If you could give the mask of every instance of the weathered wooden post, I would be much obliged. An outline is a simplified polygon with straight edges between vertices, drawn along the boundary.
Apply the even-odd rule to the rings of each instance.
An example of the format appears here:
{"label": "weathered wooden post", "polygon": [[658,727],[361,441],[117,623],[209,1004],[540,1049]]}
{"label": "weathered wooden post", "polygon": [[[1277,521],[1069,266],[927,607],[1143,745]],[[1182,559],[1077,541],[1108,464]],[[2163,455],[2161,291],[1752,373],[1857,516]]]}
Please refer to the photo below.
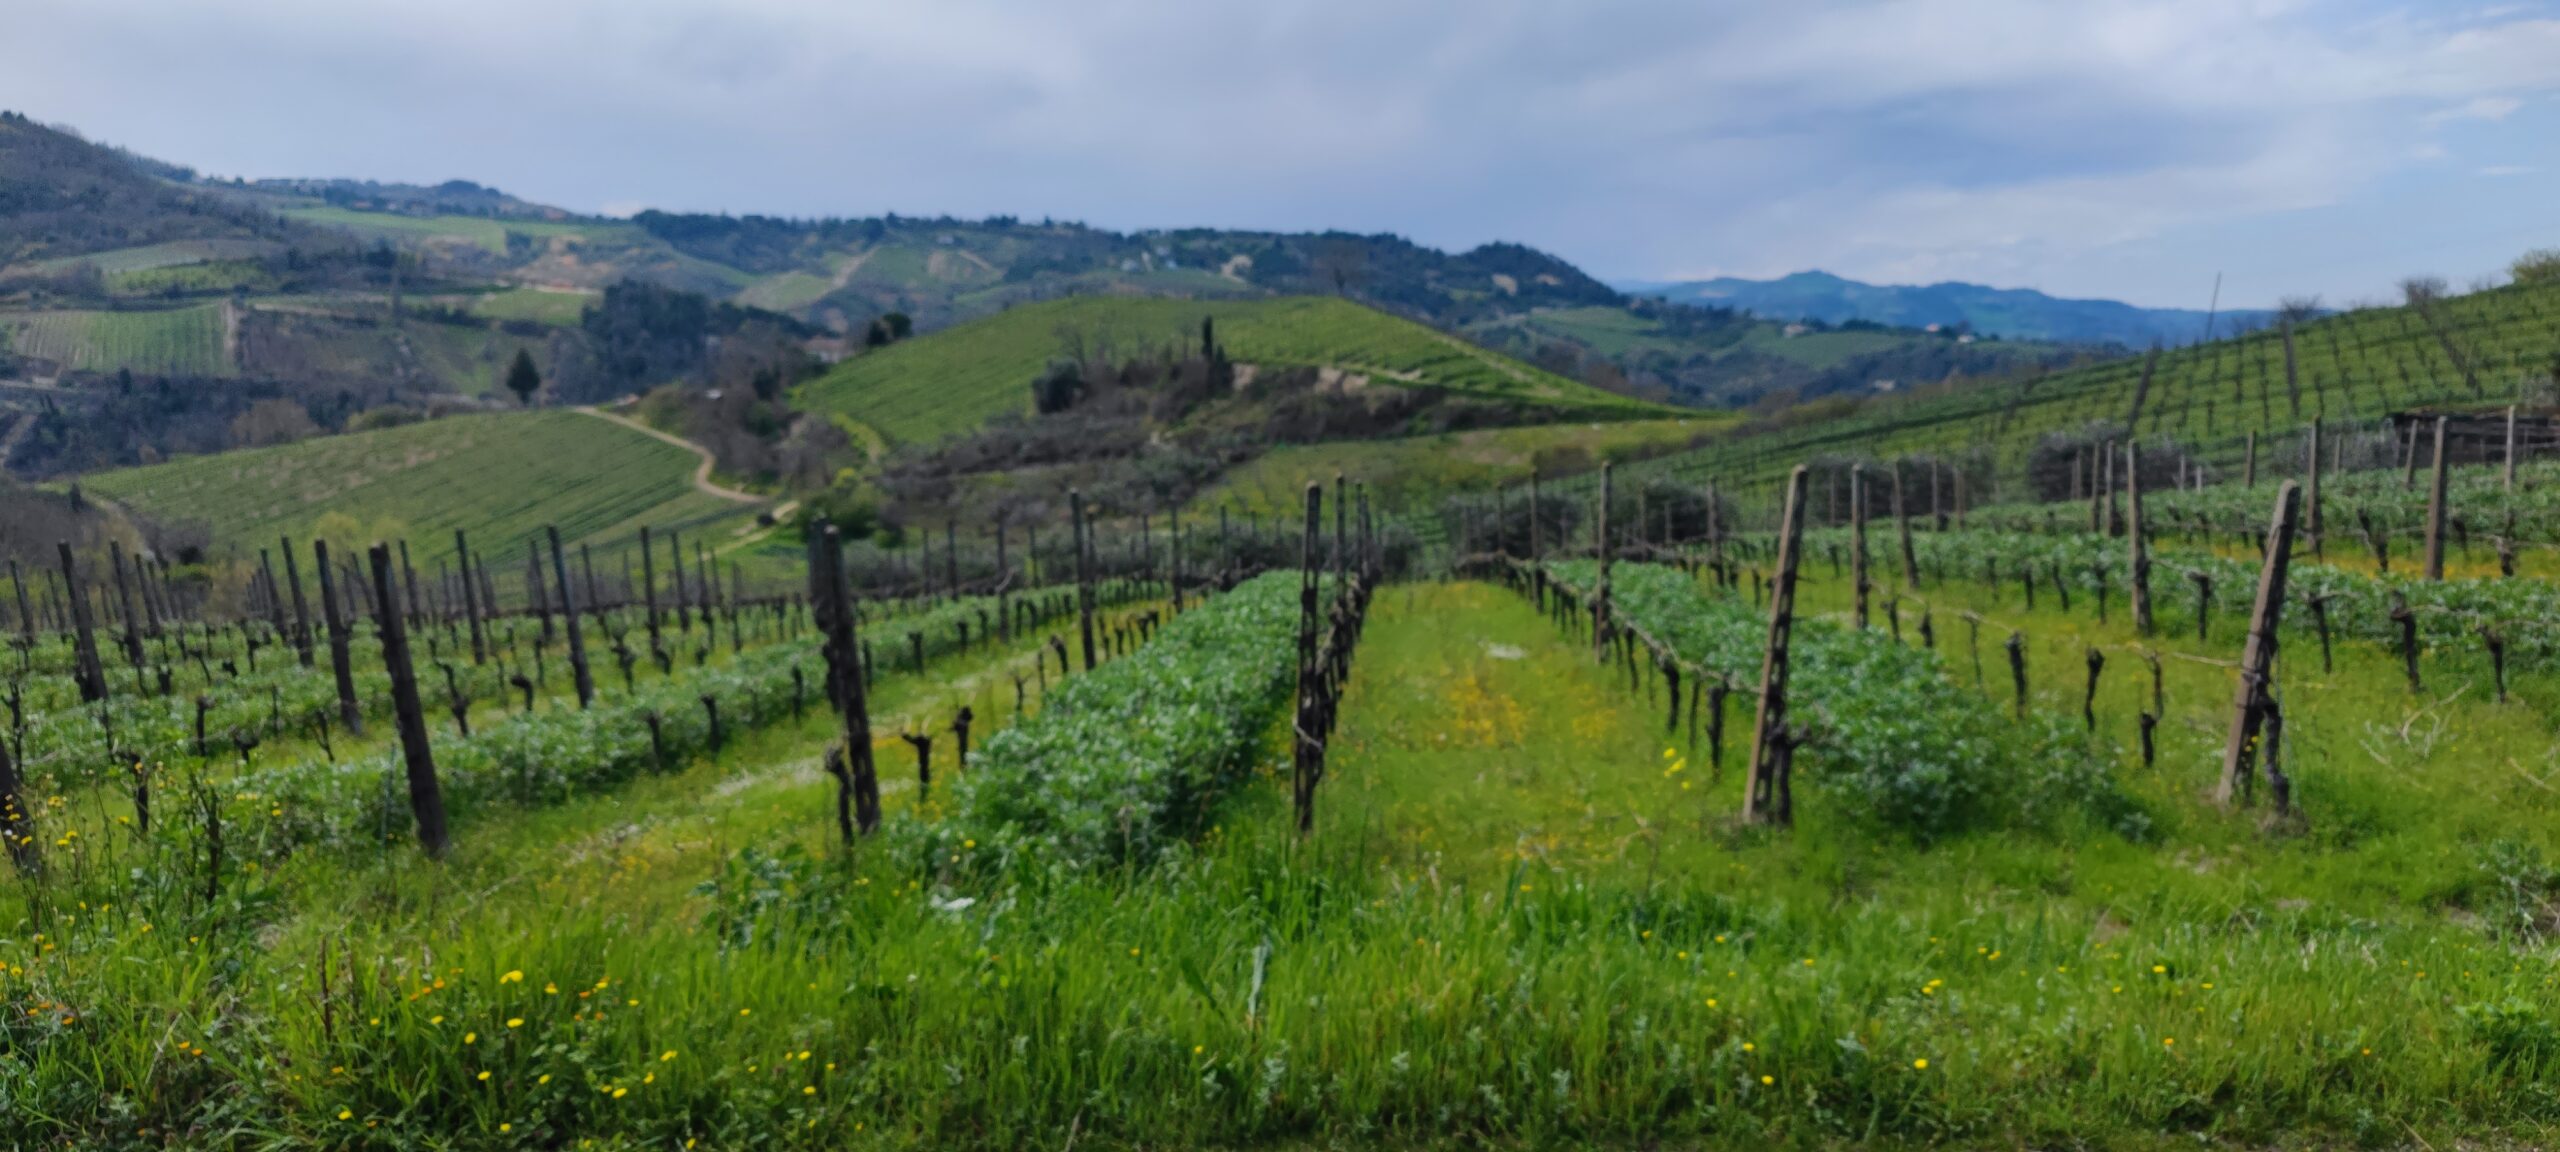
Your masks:
{"label": "weathered wooden post", "polygon": [[96,645],[87,593],[80,579],[71,547],[67,541],[60,541],[57,546],[74,632],[74,677],[84,703],[94,703],[107,698],[108,687]]}
{"label": "weathered wooden post", "polygon": [[2321,472],[2322,420],[2317,417],[2310,423],[2304,499],[2306,529],[2309,535],[2314,558],[2323,557],[2325,533],[2323,506],[2321,495]]}
{"label": "weathered wooden post", "polygon": [[1007,526],[1004,516],[1000,511],[995,525],[996,548],[996,581],[998,638],[1007,645],[1012,641],[1013,629],[1011,605],[1012,570],[1008,555]]}
{"label": "weathered wooden post", "polygon": [[397,603],[391,549],[378,542],[369,549],[377,602],[386,609],[377,613],[377,628],[391,685],[395,719],[401,745],[411,805],[418,827],[420,843],[431,859],[441,859],[448,846],[446,816],[411,659],[406,624],[399,612],[387,610]]}
{"label": "weathered wooden post", "polygon": [[1080,490],[1070,489],[1070,501],[1077,586],[1076,599],[1078,608],[1081,649],[1085,669],[1090,672],[1097,664],[1096,640],[1094,618],[1094,591],[1091,580],[1090,563],[1092,550],[1089,539],[1090,531]]}
{"label": "weathered wooden post", "polygon": [[2254,491],[2257,454],[2257,432],[2253,429],[2246,433],[2244,461],[2244,490]]}
{"label": "weathered wooden post", "polygon": [[580,709],[591,707],[594,695],[592,674],[583,640],[582,628],[567,572],[564,549],[556,526],[546,526],[544,532],[550,551],[568,648]]}
{"label": "weathered wooden post", "polygon": [[1919,571],[1914,552],[1909,516],[1904,497],[1903,461],[1897,461],[1894,466],[1893,501],[1898,533],[1901,573],[1907,588],[1916,592],[1921,588]]}
{"label": "weathered wooden post", "polygon": [[2215,793],[2217,802],[2227,807],[2247,784],[2252,757],[2268,712],[2270,671],[2278,643],[2278,629],[2302,494],[2298,486],[2288,481],[2280,486],[2265,546],[2260,582],[2242,655],[2234,718],[2226,745],[2222,774]]}
{"label": "weathered wooden post", "polygon": [[350,736],[360,736],[362,732],[362,709],[356,693],[351,661],[351,628],[335,588],[335,579],[326,542],[315,538],[312,543],[334,680],[339,707],[340,724]]}
{"label": "weathered wooden post", "polygon": [[654,578],[654,558],[650,527],[644,524],[640,529],[639,549],[641,562],[641,584],[649,646],[653,652],[661,649],[661,625]]}
{"label": "weathered wooden post", "polygon": [[110,558],[122,619],[121,641],[131,665],[138,673],[144,668],[147,658],[143,647],[140,623],[136,611],[134,594],[127,575],[125,559],[119,543],[110,540]]}
{"label": "weathered wooden post", "polygon": [[459,571],[463,606],[466,615],[474,665],[484,665],[487,660],[487,637],[484,629],[480,585],[474,578],[472,555],[468,548],[465,532],[457,528],[455,532],[456,562]]}
{"label": "weathered wooden post", "polygon": [[831,751],[828,766],[840,781],[837,810],[840,833],[849,845],[858,833],[867,834],[879,824],[881,813],[867,706],[866,679],[848,575],[843,564],[839,532],[830,524],[810,540],[810,596],[824,640],[829,695],[842,723],[842,737],[837,750]]}
{"label": "weathered wooden post", "polygon": [[2441,582],[2444,578],[2444,539],[2446,527],[2448,492],[2447,416],[2438,416],[2435,421],[2433,438],[2434,455],[2425,534],[2424,579]]}
{"label": "weathered wooden post", "polygon": [[[1801,463],[1790,471],[1779,529],[1779,556],[1770,601],[1770,613],[1745,810],[1746,822],[1791,825],[1791,759],[1796,737],[1791,729],[1787,698],[1791,639],[1808,471]],[[1853,496],[1857,482],[1853,471]]]}
{"label": "weathered wooden post", "polygon": [[1293,722],[1293,806],[1297,831],[1302,836],[1312,833],[1314,792],[1322,764],[1322,749],[1317,731],[1321,669],[1317,653],[1320,600],[1319,555],[1322,508],[1322,485],[1310,482],[1305,489],[1300,561],[1300,616],[1296,637],[1297,657]]}
{"label": "weathered wooden post", "polygon": [[1855,627],[1862,630],[1869,625],[1869,600],[1871,585],[1869,577],[1869,554],[1867,546],[1866,520],[1867,506],[1863,464],[1853,463],[1850,468],[1849,483],[1851,533],[1851,575],[1854,599],[1853,620]]}
{"label": "weathered wooden post", "polygon": [[[539,618],[539,644],[544,645],[551,643],[554,637],[554,625],[551,601],[547,591],[544,573],[544,540],[537,534],[527,539],[527,593],[531,608]],[[565,597],[566,585],[563,581],[562,590]]]}
{"label": "weathered wooden post", "polygon": [[672,592],[678,620],[679,636],[689,636],[692,624],[691,602],[688,594],[683,553],[678,532],[670,531],[667,536],[671,563]]}
{"label": "weathered wooden post", "polygon": [[1610,583],[1612,560],[1610,533],[1611,520],[1610,513],[1613,500],[1613,466],[1605,461],[1601,467],[1599,498],[1596,521],[1597,576],[1591,607],[1595,657],[1605,663],[1610,630]]}
{"label": "weathered wooden post", "polygon": [[2127,525],[2131,610],[2138,633],[2147,637],[2153,632],[2154,622],[2150,593],[2150,562],[2146,547],[2140,479],[2138,443],[2129,442],[2126,447],[2126,463],[2128,519]]}

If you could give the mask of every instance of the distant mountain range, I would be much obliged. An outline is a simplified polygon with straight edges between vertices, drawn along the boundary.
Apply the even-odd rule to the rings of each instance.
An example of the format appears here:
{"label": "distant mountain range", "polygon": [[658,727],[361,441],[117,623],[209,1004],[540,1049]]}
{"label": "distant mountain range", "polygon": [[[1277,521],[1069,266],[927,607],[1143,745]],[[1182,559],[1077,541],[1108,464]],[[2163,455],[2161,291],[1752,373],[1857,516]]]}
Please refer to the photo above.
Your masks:
{"label": "distant mountain range", "polygon": [[1771,280],[1751,280],[1727,277],[1685,282],[1619,281],[1611,285],[1628,295],[1659,297],[1677,303],[1730,307],[1772,320],[1818,320],[1831,324],[1857,321],[1911,328],[1968,326],[1975,333],[2008,339],[2080,344],[2115,344],[2136,350],[2153,344],[2184,345],[2207,338],[2208,321],[2215,336],[2273,323],[2275,313],[2257,310],[2224,311],[2216,315],[2203,310],[2144,308],[2116,301],[2057,298],[2031,289],[2002,289],[1956,281],[1919,286],[1873,285],[1811,270]]}

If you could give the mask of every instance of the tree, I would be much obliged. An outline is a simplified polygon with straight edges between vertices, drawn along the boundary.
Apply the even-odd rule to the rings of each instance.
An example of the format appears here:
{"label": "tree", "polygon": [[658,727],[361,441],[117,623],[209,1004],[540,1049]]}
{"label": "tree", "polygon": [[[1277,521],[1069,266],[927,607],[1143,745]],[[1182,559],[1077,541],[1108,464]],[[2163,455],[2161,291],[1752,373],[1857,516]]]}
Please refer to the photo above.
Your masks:
{"label": "tree", "polygon": [[321,430],[301,404],[288,399],[274,398],[258,401],[232,421],[230,432],[234,447],[259,447],[291,443],[318,434]]}
{"label": "tree", "polygon": [[2514,282],[2520,285],[2560,283],[2560,248],[2542,248],[2525,253],[2512,264],[2510,270]]}
{"label": "tree", "polygon": [[1047,415],[1062,412],[1073,406],[1085,391],[1080,365],[1072,359],[1058,359],[1052,361],[1032,385],[1037,413]]}
{"label": "tree", "polygon": [[532,404],[534,395],[541,388],[542,378],[527,350],[519,348],[510,366],[505,379],[506,388],[517,395],[521,405],[529,408]]}

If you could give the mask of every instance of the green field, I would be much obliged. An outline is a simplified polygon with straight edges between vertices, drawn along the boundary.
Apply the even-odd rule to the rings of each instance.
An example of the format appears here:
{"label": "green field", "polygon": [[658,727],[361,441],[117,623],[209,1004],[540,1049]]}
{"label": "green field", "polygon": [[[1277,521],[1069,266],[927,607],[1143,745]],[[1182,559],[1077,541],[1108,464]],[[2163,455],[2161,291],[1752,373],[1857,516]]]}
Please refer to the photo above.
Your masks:
{"label": "green field", "polygon": [[791,312],[811,305],[833,288],[830,279],[802,271],[792,271],[762,278],[748,285],[738,296],[738,302],[755,307],[778,311]]}
{"label": "green field", "polygon": [[0,313],[0,326],[10,329],[9,347],[21,354],[54,361],[74,370],[108,372],[124,367],[140,373],[228,376],[235,371],[224,351],[224,304],[207,304],[175,309],[144,311],[56,311]]}
{"label": "green field", "polygon": [[506,233],[513,232],[535,237],[582,236],[595,232],[599,226],[575,223],[467,216],[414,216],[347,209],[330,206],[287,207],[281,214],[288,218],[312,225],[345,229],[363,236],[412,240],[445,239],[470,243],[499,254],[506,251]]}
{"label": "green field", "polygon": [[1375,384],[1409,381],[1461,394],[1555,406],[1564,415],[1623,417],[1662,411],[1525,365],[1407,321],[1334,298],[1199,301],[1118,297],[1078,297],[1026,305],[847,361],[798,392],[803,408],[852,415],[896,441],[932,441],[970,430],[993,416],[1029,409],[1029,383],[1047,361],[1065,354],[1080,339],[1086,356],[1138,357],[1196,345],[1201,318],[1214,317],[1219,341],[1238,363],[1327,366],[1372,373]]}
{"label": "green field", "polygon": [[1824,453],[1885,457],[1905,454],[1978,459],[2013,478],[2039,440],[2102,426],[2133,429],[2148,445],[2172,444],[2229,475],[2241,470],[2248,433],[2255,432],[2269,451],[2317,418],[2331,431],[2374,428],[2391,412],[2434,406],[2496,408],[2545,396],[2560,353],[2560,285],[2513,286],[2448,298],[2432,305],[2432,318],[2411,307],[2372,308],[2312,319],[2294,331],[2294,369],[2288,381],[2282,333],[2272,329],[2162,353],[2147,393],[2140,389],[2145,360],[2137,357],[2050,375],[1962,381],[1868,403],[1846,416],[1719,444],[1668,465],[1686,473],[1772,482],[1796,463]]}
{"label": "green field", "polygon": [[467,308],[472,314],[494,320],[528,320],[552,326],[574,326],[580,322],[583,309],[596,303],[600,294],[587,291],[561,291],[539,288],[517,288],[484,294],[471,298]]}
{"label": "green field", "polygon": [[404,528],[414,553],[449,554],[454,528],[478,533],[492,554],[515,551],[531,531],[556,524],[565,540],[615,544],[635,535],[642,524],[727,535],[749,518],[751,510],[698,493],[689,484],[698,459],[689,452],[606,421],[571,411],[455,416],[381,431],[317,438],[279,447],[231,452],[84,477],[83,487],[155,519],[205,522],[221,544],[248,551],[271,544],[279,535],[305,536],[322,515],[341,512],[369,531],[386,522]]}
{"label": "green field", "polygon": [[1390,510],[1423,510],[1445,492],[1524,482],[1533,467],[1549,476],[1675,451],[1731,425],[1738,417],[1723,413],[1704,412],[1682,419],[1557,424],[1467,431],[1397,439],[1280,446],[1229,472],[1218,484],[1194,500],[1197,508],[1225,506],[1266,515],[1297,515],[1307,482],[1330,482],[1336,474],[1368,487],[1373,501]]}
{"label": "green field", "polygon": [[252,259],[274,253],[280,247],[274,241],[214,238],[178,241],[50,259],[30,265],[38,271],[59,272],[81,264],[90,264],[108,276],[217,261]]}

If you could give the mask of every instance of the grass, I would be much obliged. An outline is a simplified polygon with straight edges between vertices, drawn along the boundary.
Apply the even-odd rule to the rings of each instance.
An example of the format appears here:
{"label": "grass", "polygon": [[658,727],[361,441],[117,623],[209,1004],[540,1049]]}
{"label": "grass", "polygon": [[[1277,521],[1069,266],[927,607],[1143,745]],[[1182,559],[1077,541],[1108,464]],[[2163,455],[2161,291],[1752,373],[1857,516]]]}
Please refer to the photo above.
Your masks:
{"label": "grass", "polygon": [[[1735,827],[1740,772],[1666,745],[1657,708],[1514,594],[1484,585],[1412,585],[1383,592],[1354,674],[1313,841],[1292,838],[1275,779],[1228,803],[1198,847],[1147,872],[1012,875],[974,886],[885,842],[849,857],[825,849],[829,785],[812,768],[822,720],[754,734],[711,762],[510,820],[468,825],[453,860],[427,867],[405,853],[312,853],[263,880],[254,923],[105,911],[54,924],[49,952],[17,938],[8,990],[48,1006],[0,1038],[27,1058],[0,1066],[98,1141],[181,1120],[233,1135],[199,1141],[490,1148],[594,1139],[609,1147],[1020,1147],[1078,1137],[1097,1146],[1864,1145],[2187,1147],[2537,1141],[2549,1120],[2553,962],[2471,921],[2503,890],[2474,832],[2549,843],[2535,789],[2458,767],[2548,746],[2542,717],[2465,698],[2440,706],[2466,743],[2374,761],[2357,720],[2405,712],[2387,655],[2353,650],[2333,677],[2295,685],[2308,835],[2277,836],[2197,802],[2220,670],[2172,664],[2172,748],[2158,769],[2118,766],[2159,822],[2148,841],[2072,829],[1913,846],[1839,820],[1809,756],[1792,833]],[[887,728],[938,725],[961,702],[1000,718],[1023,652],[991,655],[938,687],[892,678],[878,697]],[[2083,616],[2016,615],[2057,662],[2080,640],[2121,641]],[[2122,758],[2124,698],[2108,695],[2098,755]],[[131,1091],[138,1113],[80,1112],[92,1086]],[[1807,608],[1836,614],[1842,582],[1816,575]],[[934,817],[891,772],[892,812]],[[2068,689],[2041,693],[2039,707],[2077,706]],[[1971,592],[1933,587],[1946,612]]]}
{"label": "grass", "polygon": [[506,250],[506,235],[511,232],[539,238],[588,235],[602,228],[608,230],[618,226],[467,216],[413,216],[316,205],[283,209],[282,215],[307,224],[344,229],[362,235],[414,240],[445,239],[468,243],[502,255]]}
{"label": "grass", "polygon": [[558,327],[570,327],[581,323],[583,310],[600,299],[598,293],[587,291],[566,291],[529,287],[511,289],[479,295],[471,300],[468,310],[474,315],[501,321],[530,321]]}
{"label": "grass", "polygon": [[184,240],[56,258],[32,263],[28,267],[41,272],[61,272],[81,264],[91,264],[108,277],[199,263],[254,259],[279,250],[275,241],[215,238]]}
{"label": "grass", "polygon": [[609,422],[569,411],[459,416],[373,432],[316,438],[289,445],[190,458],[85,477],[84,488],[160,520],[204,522],[221,545],[263,547],[280,535],[307,536],[322,515],[344,515],[375,537],[407,536],[420,559],[449,554],[453,529],[467,529],[493,558],[513,554],[530,533],[546,525],[558,525],[565,540],[615,546],[635,536],[641,524],[725,538],[748,514],[741,506],[696,492],[690,485],[694,454]]}
{"label": "grass", "polygon": [[1241,511],[1296,517],[1307,482],[1330,482],[1336,474],[1369,486],[1372,500],[1388,510],[1424,507],[1440,493],[1524,480],[1533,466],[1548,476],[1679,449],[1731,422],[1732,417],[1715,412],[1682,419],[1560,424],[1468,431],[1399,439],[1281,446],[1234,470],[1194,502],[1201,507],[1231,505]]}
{"label": "grass", "polygon": [[74,370],[108,372],[127,367],[138,373],[231,376],[235,371],[224,351],[223,304],[206,304],[173,309],[141,311],[53,311],[0,313],[0,326],[10,329],[9,347],[20,354],[53,361]]}
{"label": "grass", "polygon": [[1199,301],[1121,297],[1077,297],[1022,306],[846,361],[824,376],[800,387],[799,402],[805,409],[853,416],[895,441],[929,442],[967,431],[996,416],[1029,409],[1029,383],[1045,364],[1080,343],[1085,355],[1139,356],[1196,346],[1202,317],[1215,318],[1219,340],[1234,360],[1253,364],[1330,366],[1371,373],[1375,384],[1412,382],[1467,395],[1555,406],[1560,414],[1619,418],[1661,411],[1509,360],[1426,328],[1334,298]]}

